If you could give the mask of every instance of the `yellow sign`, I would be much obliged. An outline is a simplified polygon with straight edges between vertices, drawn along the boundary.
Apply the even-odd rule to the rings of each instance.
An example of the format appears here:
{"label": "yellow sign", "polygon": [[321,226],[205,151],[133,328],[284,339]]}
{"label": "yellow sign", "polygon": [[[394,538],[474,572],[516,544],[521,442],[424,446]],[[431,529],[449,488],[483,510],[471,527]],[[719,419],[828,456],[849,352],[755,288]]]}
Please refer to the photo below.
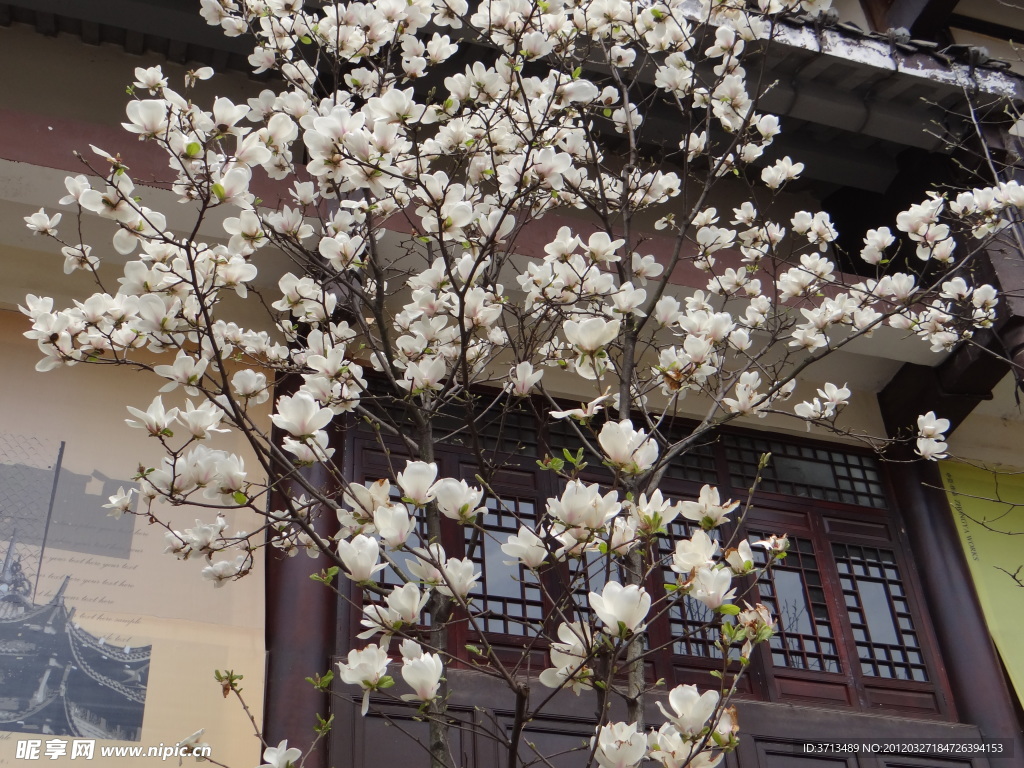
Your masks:
{"label": "yellow sign", "polygon": [[1024,631],[1024,621],[1018,608],[1024,596],[1024,474],[1002,474],[952,462],[941,462],[941,472],[959,534],[990,633],[1000,654],[1019,699],[1024,703],[1024,645],[1019,641]]}

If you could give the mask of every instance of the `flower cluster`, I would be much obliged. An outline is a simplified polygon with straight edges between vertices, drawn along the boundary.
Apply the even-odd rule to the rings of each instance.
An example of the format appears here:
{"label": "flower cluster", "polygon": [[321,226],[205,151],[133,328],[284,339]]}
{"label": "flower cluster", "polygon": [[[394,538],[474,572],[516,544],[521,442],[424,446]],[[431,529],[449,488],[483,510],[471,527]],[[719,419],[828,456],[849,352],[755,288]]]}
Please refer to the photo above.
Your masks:
{"label": "flower cluster", "polygon": [[[774,630],[764,606],[739,608],[736,577],[756,572],[753,543],[723,541],[716,532],[738,506],[706,485],[693,500],[669,500],[657,486],[670,463],[729,421],[773,415],[823,430],[836,429],[854,394],[845,384],[823,382],[793,406],[784,405],[810,366],[848,343],[874,333],[916,337],[937,352],[947,352],[996,320],[996,289],[951,273],[968,242],[992,237],[1018,216],[1024,194],[1016,181],[954,194],[933,194],[863,237],[867,278],[844,275],[835,259],[837,230],[826,211],[799,210],[787,188],[803,174],[804,163],[777,153],[780,119],[762,111],[745,63],[793,12],[822,13],[828,0],[546,0],[387,0],[341,4],[256,0],[202,0],[202,16],[230,36],[251,35],[253,72],[276,71],[283,86],[241,102],[221,96],[204,108],[191,91],[206,69],[188,73],[179,92],[159,67],[137,69],[123,128],[167,158],[166,186],[195,217],[194,228],[171,227],[121,156],[93,146],[88,175],[68,176],[62,214],[41,210],[25,218],[29,230],[58,243],[65,271],[91,274],[98,290],[67,308],[30,294],[23,305],[44,371],[82,363],[114,364],[150,372],[161,389],[147,408],[130,407],[129,425],[147,434],[163,456],[138,472],[138,491],[118,491],[107,506],[115,516],[136,512],[164,525],[170,555],[203,561],[203,576],[219,586],[248,572],[263,541],[292,556],[302,551],[331,563],[317,580],[346,579],[364,646],[338,665],[341,682],[361,688],[363,711],[397,681],[386,673],[400,659],[406,698],[436,713],[444,709],[446,650],[429,639],[451,616],[484,638],[479,546],[542,591],[555,571],[567,580],[551,622],[522,618],[524,634],[546,640],[552,666],[540,673],[541,684],[576,691],[643,682],[643,636],[651,617],[689,600],[723,617],[721,647],[744,658]],[[595,736],[594,753],[601,766],[634,766],[647,757],[669,768],[718,764],[737,727],[724,697],[682,686],[670,692],[665,726],[648,735],[629,723],[606,723]],[[539,462],[558,476],[558,491],[500,536],[481,521],[503,502],[490,484],[519,457],[488,429],[529,396],[576,444]],[[354,483],[337,455],[341,425],[378,434],[391,469],[387,479]],[[929,412],[918,421],[916,452],[926,460],[945,457],[948,422]],[[59,230],[69,213],[107,225],[109,244],[64,241]],[[457,442],[477,457],[470,474],[441,478],[435,447]],[[164,519],[159,502],[212,506],[214,519],[182,530]],[[665,594],[651,594],[645,576],[668,567],[678,577]],[[264,517],[257,530],[228,532],[239,509]],[[217,448],[223,432],[241,434],[252,455]],[[263,755],[272,767],[295,761],[284,742]],[[784,535],[761,542],[769,562],[786,550]],[[694,534],[663,542],[679,518],[693,523]],[[558,410],[555,392],[581,394],[581,407]],[[460,531],[461,552],[446,551],[442,525]],[[681,432],[677,420],[684,397],[698,424]],[[488,672],[501,662],[491,647],[473,648]],[[337,536],[318,534],[323,516],[337,517]],[[657,135],[664,125],[687,125],[682,137]]]}

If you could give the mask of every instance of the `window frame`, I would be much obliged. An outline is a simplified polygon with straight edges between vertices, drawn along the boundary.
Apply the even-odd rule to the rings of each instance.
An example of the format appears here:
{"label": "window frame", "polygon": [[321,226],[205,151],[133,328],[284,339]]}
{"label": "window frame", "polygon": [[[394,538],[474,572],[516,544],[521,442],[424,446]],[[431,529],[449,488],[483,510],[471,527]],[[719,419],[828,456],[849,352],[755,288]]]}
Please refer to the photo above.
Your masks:
{"label": "window frame", "polygon": [[[811,540],[829,610],[833,641],[837,644],[841,667],[839,673],[775,666],[767,643],[758,646],[736,694],[742,699],[800,704],[870,712],[890,712],[913,718],[956,721],[956,712],[901,518],[884,462],[877,465],[886,503],[884,510],[835,500],[809,498],[762,490],[755,491],[751,515],[738,527],[733,522],[722,527],[723,542],[754,529],[770,533],[802,535]],[[834,543],[885,549],[893,553],[928,676],[927,682],[863,675],[832,549]],[[750,489],[734,487],[726,453],[726,440],[768,440],[870,458],[873,452],[846,444],[732,427],[719,429],[690,474],[701,478],[666,477],[659,486],[666,497],[677,500],[697,497],[704,480],[710,480],[707,450],[711,455],[721,497],[746,500]],[[719,659],[674,654],[668,613],[648,626],[650,647],[660,649],[651,653],[647,671],[652,680],[663,678],[668,686],[690,683],[707,686],[710,671],[722,668]],[[400,441],[353,425],[346,430],[344,459],[347,478],[365,481],[380,477],[366,475],[360,452],[369,446],[379,451],[383,443],[398,461],[407,454]],[[532,476],[536,510],[542,513],[544,498],[560,495],[562,480],[537,466],[535,455],[510,456],[505,466],[512,472]],[[434,448],[440,476],[465,477],[466,449],[459,445],[439,444]],[[486,638],[502,659],[514,663],[523,660],[523,636],[488,632]],[[480,641],[479,634],[464,622],[455,623],[449,645],[467,666],[471,661],[466,646]],[[445,520],[441,541],[452,557],[466,556],[463,527]],[[536,672],[547,667],[545,642],[535,641],[522,665]],[[359,611],[352,611],[348,632],[339,632],[339,654],[353,646],[358,629]],[[554,564],[541,573],[547,590],[555,590],[565,583],[562,564]],[[539,453],[573,446],[552,445],[546,423],[538,420],[535,444]],[[664,569],[656,569],[646,587],[654,594],[663,594]],[[591,458],[591,466],[580,475],[585,482],[607,481]],[[516,495],[513,485],[524,486],[496,481],[494,489]],[[742,594],[744,587],[756,589],[750,578],[737,580]],[[546,621],[554,624],[548,601],[545,597]],[[690,425],[677,419],[677,428],[686,429]],[[362,599],[353,593],[356,604]]]}

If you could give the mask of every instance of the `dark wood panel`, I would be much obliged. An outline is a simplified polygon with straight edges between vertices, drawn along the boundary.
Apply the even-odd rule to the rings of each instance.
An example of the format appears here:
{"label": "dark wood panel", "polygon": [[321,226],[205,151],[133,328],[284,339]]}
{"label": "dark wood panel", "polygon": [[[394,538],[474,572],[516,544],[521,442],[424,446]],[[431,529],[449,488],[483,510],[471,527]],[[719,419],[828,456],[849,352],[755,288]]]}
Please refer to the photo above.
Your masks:
{"label": "dark wood panel", "polygon": [[[803,744],[755,739],[757,761],[756,768],[858,768],[857,758],[853,756],[842,757],[812,754],[805,753]],[[744,768],[748,768],[749,760],[745,762],[741,760],[740,765]]]}
{"label": "dark wood panel", "polygon": [[830,534],[841,534],[848,537],[858,537],[887,542],[891,541],[892,535],[888,524],[875,522],[825,517],[824,522],[825,530]]}
{"label": "dark wood panel", "polygon": [[790,677],[783,671],[776,669],[774,676],[774,680],[779,697],[786,700],[794,700],[844,705],[852,705],[850,689],[846,681],[829,682],[822,680],[813,680]]}
{"label": "dark wood panel", "polygon": [[914,713],[924,716],[934,715],[938,716],[941,712],[940,704],[933,690],[916,690],[884,688],[867,685],[865,691],[870,707],[897,709],[908,714]]}

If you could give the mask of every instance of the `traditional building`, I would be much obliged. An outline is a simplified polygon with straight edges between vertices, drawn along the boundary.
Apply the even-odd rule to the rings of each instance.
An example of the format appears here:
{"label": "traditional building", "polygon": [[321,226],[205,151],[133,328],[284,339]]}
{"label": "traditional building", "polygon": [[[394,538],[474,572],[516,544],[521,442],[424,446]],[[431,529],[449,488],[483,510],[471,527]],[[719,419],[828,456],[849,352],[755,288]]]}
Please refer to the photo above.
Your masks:
{"label": "traditional building", "polygon": [[[781,631],[756,657],[738,695],[742,745],[727,761],[737,768],[968,768],[1024,766],[1020,688],[1013,689],[1005,669],[1021,664],[1020,649],[994,647],[941,480],[934,466],[887,462],[833,436],[800,434],[770,422],[724,433],[719,441],[687,455],[666,476],[665,493],[688,498],[708,482],[737,497],[749,486],[762,452],[775,458],[762,483],[747,533],[789,532],[792,555],[757,585],[761,600],[779,614]],[[777,82],[760,107],[784,118],[777,150],[806,162],[805,179],[793,197],[829,212],[841,234],[840,249],[856,254],[861,233],[918,200],[929,182],[957,183],[970,159],[927,128],[989,99],[1020,99],[1022,80],[997,58],[1013,55],[1006,42],[1024,29],[1019,11],[994,1],[843,0],[829,16],[793,21],[767,53],[766,69]],[[66,3],[24,0],[0,4],[0,46],[13,87],[0,96],[0,209],[9,225],[0,232],[0,254],[7,278],[0,288],[0,306],[10,310],[29,292],[74,293],[36,265],[46,257],[20,226],[21,218],[59,198],[63,175],[80,170],[70,151],[91,144],[122,147],[120,88],[143,63],[209,64],[229,72],[222,85],[233,95],[257,94],[263,85],[245,75],[248,44],[204,25],[185,0],[155,4],[142,0]],[[975,344],[939,358],[886,332],[835,355],[829,375],[859,391],[878,393],[852,415],[858,429],[896,435],[920,413],[931,409],[953,421],[952,449],[972,461],[1024,468],[1024,427],[1014,399],[1024,355],[1024,262],[1015,248],[990,253],[987,267],[1006,294],[998,325]],[[417,735],[426,728],[402,707],[385,706],[360,719],[357,704],[312,691],[305,678],[324,671],[353,645],[359,620],[345,602],[308,587],[313,564],[269,556],[266,565],[266,689],[264,715],[268,743],[309,741],[316,713],[334,712],[337,722],[330,740],[306,765],[364,767],[381,761],[427,766],[426,754],[396,734],[401,729]],[[493,440],[509,459],[497,489],[526,518],[554,493],[553,479],[535,464],[548,449],[564,447],[567,436],[526,408]],[[522,646],[522,622],[543,617],[543,594],[485,546],[473,556],[484,574],[476,599],[489,610],[482,623],[492,643],[513,653]],[[143,675],[142,649],[100,648],[95,637],[73,625],[61,601],[22,609],[58,614],[68,651],[34,683],[44,695],[73,682],[72,668],[129,701],[120,664]],[[651,679],[703,684],[720,664],[712,637],[677,638],[704,623],[698,605],[686,603],[652,623]],[[1011,740],[1013,755],[960,754],[892,756],[808,753],[805,743],[873,740],[917,742]],[[526,738],[552,752],[577,748],[592,731],[593,704],[564,694],[546,717],[529,723]],[[513,705],[484,680],[453,665],[453,713],[507,726]],[[376,478],[388,472],[378,441],[355,426],[338,436],[337,457],[349,477]],[[492,744],[461,734],[454,745],[465,766],[490,766],[499,758]],[[82,705],[71,716],[137,737],[138,726]],[[1006,118],[987,135],[989,146],[1012,164],[1014,147]],[[443,475],[459,477],[464,451],[455,443],[437,449]],[[159,178],[160,166],[142,151],[132,162],[135,179]],[[31,703],[35,694],[12,696],[0,680],[0,715]],[[7,347],[26,346],[17,317],[1,326]],[[516,528],[496,504],[484,524],[497,532]],[[454,556],[466,545],[455,527],[445,533]],[[450,647],[473,645],[472,633],[460,626]],[[576,766],[571,751],[554,764]],[[843,270],[858,270],[852,260],[839,261]],[[555,572],[547,589],[560,588]]]}

